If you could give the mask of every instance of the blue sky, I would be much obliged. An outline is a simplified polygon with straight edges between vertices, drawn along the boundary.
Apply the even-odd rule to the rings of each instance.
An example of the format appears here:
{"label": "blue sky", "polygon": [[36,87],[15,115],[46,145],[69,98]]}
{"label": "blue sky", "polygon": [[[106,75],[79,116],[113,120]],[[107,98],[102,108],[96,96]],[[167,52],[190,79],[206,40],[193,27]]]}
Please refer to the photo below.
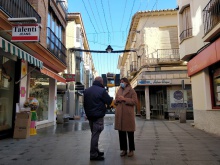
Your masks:
{"label": "blue sky", "polygon": [[[177,7],[176,0],[68,0],[68,12],[77,12],[81,13],[82,18],[87,37],[89,44],[90,50],[105,50],[109,44],[115,50],[124,50],[126,41],[128,34],[132,17],[136,12],[141,11],[151,10],[168,9],[173,9]],[[93,61],[96,69],[100,75],[108,72],[115,73],[119,73],[119,70],[117,68],[119,53],[110,53],[106,54],[98,53],[92,53]]]}

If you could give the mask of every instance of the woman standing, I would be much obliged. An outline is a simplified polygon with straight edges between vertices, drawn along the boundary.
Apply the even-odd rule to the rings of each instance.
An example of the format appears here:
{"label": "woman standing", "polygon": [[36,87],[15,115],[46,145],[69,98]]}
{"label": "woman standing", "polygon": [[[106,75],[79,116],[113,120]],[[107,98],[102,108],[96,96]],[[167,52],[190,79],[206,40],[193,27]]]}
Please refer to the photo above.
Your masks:
{"label": "woman standing", "polygon": [[129,151],[128,156],[131,157],[133,156],[135,148],[134,140],[135,122],[135,112],[134,108],[137,103],[137,96],[136,92],[132,88],[127,78],[122,78],[121,80],[120,87],[117,93],[116,94],[115,100],[114,102],[116,106],[115,117],[115,130],[118,130],[119,134],[120,151],[121,149],[122,151],[120,155],[120,156],[124,156],[127,155],[128,146],[127,143],[127,139],[128,137]]}

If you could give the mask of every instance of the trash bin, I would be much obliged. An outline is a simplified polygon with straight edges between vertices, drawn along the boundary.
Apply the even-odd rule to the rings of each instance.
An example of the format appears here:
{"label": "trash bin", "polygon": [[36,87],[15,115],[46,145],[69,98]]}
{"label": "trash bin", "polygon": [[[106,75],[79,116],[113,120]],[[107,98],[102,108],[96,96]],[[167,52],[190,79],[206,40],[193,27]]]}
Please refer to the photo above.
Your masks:
{"label": "trash bin", "polygon": [[180,123],[186,123],[186,110],[180,110],[179,115],[179,119]]}

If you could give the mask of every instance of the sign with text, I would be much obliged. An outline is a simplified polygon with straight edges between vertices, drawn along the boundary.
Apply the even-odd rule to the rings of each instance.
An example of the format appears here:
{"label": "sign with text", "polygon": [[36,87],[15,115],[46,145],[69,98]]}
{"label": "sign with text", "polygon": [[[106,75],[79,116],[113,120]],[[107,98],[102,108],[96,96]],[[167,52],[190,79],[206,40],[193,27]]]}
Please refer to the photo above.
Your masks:
{"label": "sign with text", "polygon": [[11,41],[14,42],[39,42],[40,31],[40,27],[38,23],[37,25],[36,23],[34,24],[14,24],[12,28],[12,37]]}
{"label": "sign with text", "polygon": [[66,80],[66,82],[76,81],[75,80],[75,74],[63,74],[63,76]]}
{"label": "sign with text", "polygon": [[164,85],[171,84],[171,80],[137,80],[137,84],[140,85]]}

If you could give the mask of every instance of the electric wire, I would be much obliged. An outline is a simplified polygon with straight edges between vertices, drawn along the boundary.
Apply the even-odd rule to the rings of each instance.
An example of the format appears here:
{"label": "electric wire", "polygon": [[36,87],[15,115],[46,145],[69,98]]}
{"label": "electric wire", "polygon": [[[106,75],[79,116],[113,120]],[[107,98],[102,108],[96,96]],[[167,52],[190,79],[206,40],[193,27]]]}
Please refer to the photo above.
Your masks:
{"label": "electric wire", "polygon": [[103,26],[99,12],[97,5],[96,0],[94,0],[96,8],[97,11],[100,24],[101,24],[102,30],[104,33],[104,29]]}
{"label": "electric wire", "polygon": [[90,2],[90,0],[88,0],[89,5],[91,10],[96,24],[99,32],[100,32],[98,24],[95,16],[92,8]]}
{"label": "electric wire", "polygon": [[108,6],[109,12],[110,20],[112,31],[113,33],[113,27],[111,14],[110,5],[109,0],[108,1]]}
{"label": "electric wire", "polygon": [[133,4],[132,7],[129,18],[126,30],[127,32],[128,28],[131,18],[134,6],[135,2],[135,0],[133,0]]}
{"label": "electric wire", "polygon": [[90,20],[91,23],[96,33],[97,33],[96,29],[92,21],[88,11],[85,4],[84,0],[82,0],[83,3],[86,11]]}
{"label": "electric wire", "polygon": [[108,42],[110,42],[110,39],[109,36],[110,38],[109,34],[110,36],[109,32],[110,34],[108,27],[108,25],[106,19],[104,8],[102,0],[101,1],[101,3],[103,12],[104,18],[106,25],[108,33]]}
{"label": "electric wire", "polygon": [[121,32],[121,30],[124,18],[125,11],[127,4],[127,0],[126,0],[124,9],[122,19],[120,29]]}

